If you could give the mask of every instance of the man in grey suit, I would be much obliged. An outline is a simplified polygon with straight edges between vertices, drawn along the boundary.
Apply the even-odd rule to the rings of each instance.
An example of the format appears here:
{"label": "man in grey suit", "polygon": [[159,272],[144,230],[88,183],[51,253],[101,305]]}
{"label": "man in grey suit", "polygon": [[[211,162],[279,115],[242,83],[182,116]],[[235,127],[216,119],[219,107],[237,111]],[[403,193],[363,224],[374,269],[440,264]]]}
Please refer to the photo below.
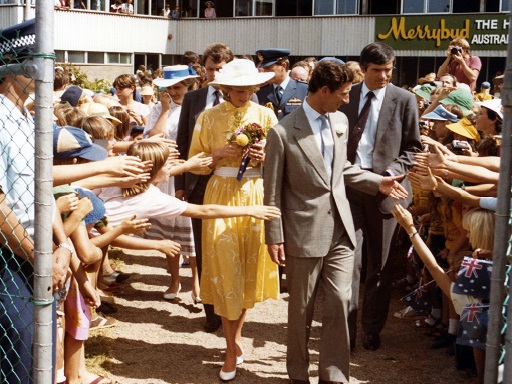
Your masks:
{"label": "man in grey suit", "polygon": [[336,111],[339,106],[348,102],[353,74],[349,68],[334,61],[324,61],[316,67],[310,80],[308,95],[302,106],[282,120],[270,130],[267,136],[264,178],[265,204],[280,207],[283,216],[265,224],[266,241],[272,260],[281,266],[286,261],[289,298],[287,350],[287,371],[292,383],[309,383],[309,355],[307,346],[317,288],[321,285],[324,293],[324,311],[319,352],[319,383],[337,383],[349,381],[349,342],[347,321],[353,266],[353,251],[356,240],[350,209],[345,193],[345,184],[374,195],[381,192],[396,198],[404,198],[407,194],[397,181],[402,177],[385,177],[362,170],[346,161],[346,143],[348,132],[348,122],[346,116]]}
{"label": "man in grey suit", "polygon": [[[364,81],[354,86],[350,94],[350,104],[341,106],[339,110],[346,114],[349,122],[348,151],[347,157],[350,162],[379,175],[392,175],[406,174],[412,166],[414,153],[421,151],[417,104],[414,94],[390,84],[395,62],[393,48],[381,43],[373,43],[363,48],[360,58],[360,65],[364,75]],[[368,350],[377,350],[380,346],[380,333],[384,326],[388,315],[392,278],[392,262],[390,258],[390,248],[393,235],[397,223],[391,214],[394,202],[382,195],[374,197],[347,187],[347,195],[349,199],[357,237],[354,274],[352,286],[352,298],[349,311],[349,322],[351,349],[355,348],[356,341],[360,275],[362,264],[363,237],[367,248],[367,267],[362,316],[362,324],[364,332],[363,347]],[[409,198],[399,201],[406,209],[413,198],[408,180],[404,179],[401,183],[409,193]]]}
{"label": "man in grey suit", "polygon": [[[210,86],[208,86],[185,94],[183,101],[178,127],[177,144],[181,159],[187,159],[193,133],[197,118],[201,112],[214,106],[223,101],[221,92]],[[175,177],[176,197],[185,199],[191,203],[202,204],[207,183],[210,176],[201,176],[190,173]],[[229,47],[224,44],[219,43],[208,46],[203,55],[203,62],[206,70],[207,82],[213,81],[216,73],[227,63],[233,60],[234,56]],[[201,219],[192,219],[193,230],[196,253],[196,259],[199,277],[201,276],[202,266],[202,245],[201,241],[202,223]],[[221,327],[221,318],[214,313],[213,305],[206,304],[204,306],[207,321],[204,327],[206,332],[214,332]]]}

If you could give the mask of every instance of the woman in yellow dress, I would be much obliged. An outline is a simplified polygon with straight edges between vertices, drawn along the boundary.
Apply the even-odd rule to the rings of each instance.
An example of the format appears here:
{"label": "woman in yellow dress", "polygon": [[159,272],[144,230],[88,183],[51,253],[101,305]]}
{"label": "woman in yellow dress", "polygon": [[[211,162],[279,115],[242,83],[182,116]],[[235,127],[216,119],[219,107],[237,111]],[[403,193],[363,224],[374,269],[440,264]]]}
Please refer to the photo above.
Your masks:
{"label": "woman in yellow dress", "polygon": [[[236,206],[243,206],[263,203],[263,185],[261,175],[261,167],[264,161],[264,142],[256,143],[243,147],[245,140],[230,141],[238,129],[254,123],[259,124],[265,133],[278,122],[273,111],[250,101],[251,97],[258,87],[273,77],[274,73],[259,73],[251,60],[237,59],[225,65],[210,84],[217,86],[222,91],[225,102],[203,112],[198,118],[192,139],[189,157],[202,152],[213,158],[211,166],[195,173],[206,174],[213,172],[206,189],[204,202]],[[220,372],[220,378],[225,381],[234,379],[237,365],[243,363],[242,331],[247,309],[254,307],[255,303],[271,298],[277,299],[279,290],[277,267],[270,259],[265,246],[263,221],[243,218],[203,220],[203,270],[200,283],[203,302],[214,305],[215,313],[221,316],[227,348],[224,364]],[[244,154],[251,160],[240,181],[236,180]]]}

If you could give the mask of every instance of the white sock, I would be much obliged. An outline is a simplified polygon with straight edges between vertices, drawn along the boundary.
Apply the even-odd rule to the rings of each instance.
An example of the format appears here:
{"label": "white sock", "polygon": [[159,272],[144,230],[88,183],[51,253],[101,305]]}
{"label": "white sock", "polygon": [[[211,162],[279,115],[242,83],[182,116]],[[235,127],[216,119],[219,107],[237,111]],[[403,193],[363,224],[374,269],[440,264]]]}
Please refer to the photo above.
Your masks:
{"label": "white sock", "polygon": [[458,330],[459,320],[457,319],[449,319],[448,333],[453,335],[457,335]]}

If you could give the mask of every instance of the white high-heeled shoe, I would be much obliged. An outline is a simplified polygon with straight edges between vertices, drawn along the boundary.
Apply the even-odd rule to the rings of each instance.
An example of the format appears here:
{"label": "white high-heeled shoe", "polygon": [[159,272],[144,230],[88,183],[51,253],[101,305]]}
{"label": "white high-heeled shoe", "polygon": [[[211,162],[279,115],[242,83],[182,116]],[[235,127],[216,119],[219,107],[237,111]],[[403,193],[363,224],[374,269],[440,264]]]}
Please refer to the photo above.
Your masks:
{"label": "white high-heeled shoe", "polygon": [[163,298],[167,300],[173,300],[177,298],[181,290],[181,283],[178,288],[178,291],[174,293],[165,293],[163,294]]}
{"label": "white high-heeled shoe", "polygon": [[243,363],[245,359],[245,355],[243,350],[242,348],[242,352],[241,355],[236,357],[236,364],[237,366]]}
{"label": "white high-heeled shoe", "polygon": [[202,298],[200,296],[196,296],[194,292],[192,290],[191,295],[191,296],[193,300],[194,304],[198,304],[202,303]]}
{"label": "white high-heeled shoe", "polygon": [[230,381],[234,379],[236,375],[236,369],[233,371],[229,372],[225,372],[221,369],[219,373],[219,376],[222,381]]}

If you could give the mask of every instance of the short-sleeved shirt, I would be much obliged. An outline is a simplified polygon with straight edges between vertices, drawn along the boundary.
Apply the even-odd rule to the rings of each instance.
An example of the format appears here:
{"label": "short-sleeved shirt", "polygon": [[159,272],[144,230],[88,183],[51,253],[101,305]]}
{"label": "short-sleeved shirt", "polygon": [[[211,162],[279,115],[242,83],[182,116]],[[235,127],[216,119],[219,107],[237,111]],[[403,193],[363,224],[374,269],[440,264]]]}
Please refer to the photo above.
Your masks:
{"label": "short-sleeved shirt", "polygon": [[183,213],[188,207],[188,203],[166,194],[161,191],[156,187],[152,185],[147,190],[137,195],[130,197],[123,197],[121,188],[115,187],[104,188],[97,190],[97,196],[104,201],[106,210],[106,215],[109,221],[114,227],[122,223],[122,221],[136,214],[138,219],[163,217],[170,218],[176,217]]}
{"label": "short-sleeved shirt", "polygon": [[[476,81],[470,82],[463,70],[461,65],[459,65],[456,61],[452,61],[449,66],[449,73],[456,76],[458,82],[468,84],[473,92],[476,85]],[[475,69],[480,72],[482,65],[480,58],[477,56],[470,56],[466,61],[466,65],[473,70]]]}

